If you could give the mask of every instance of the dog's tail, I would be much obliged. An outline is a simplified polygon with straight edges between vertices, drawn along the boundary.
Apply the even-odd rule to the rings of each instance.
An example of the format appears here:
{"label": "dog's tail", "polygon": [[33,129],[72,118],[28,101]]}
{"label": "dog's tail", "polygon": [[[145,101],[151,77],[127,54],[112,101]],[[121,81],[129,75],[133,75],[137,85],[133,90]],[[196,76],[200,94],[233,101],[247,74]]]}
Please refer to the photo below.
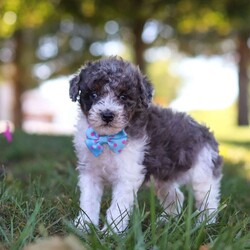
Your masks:
{"label": "dog's tail", "polygon": [[223,158],[223,157],[218,154],[215,158],[212,159],[213,165],[214,165],[213,172],[214,177],[221,178],[222,174]]}

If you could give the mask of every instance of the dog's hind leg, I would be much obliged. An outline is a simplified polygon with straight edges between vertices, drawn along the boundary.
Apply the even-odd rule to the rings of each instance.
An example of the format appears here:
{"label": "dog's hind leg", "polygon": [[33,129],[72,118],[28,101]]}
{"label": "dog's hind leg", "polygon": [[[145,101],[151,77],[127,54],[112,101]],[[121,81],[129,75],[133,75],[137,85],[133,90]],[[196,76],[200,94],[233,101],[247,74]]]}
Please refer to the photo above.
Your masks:
{"label": "dog's hind leg", "polygon": [[160,181],[155,183],[155,188],[156,194],[160,202],[164,209],[164,211],[167,215],[174,216],[179,215],[181,212],[184,200],[184,196],[182,192],[181,192],[177,183],[167,182],[160,182]]}
{"label": "dog's hind leg", "polygon": [[216,174],[215,168],[222,168],[219,164],[217,167],[215,163],[217,157],[218,159],[218,154],[209,147],[204,147],[200,152],[198,156],[195,164],[192,170],[192,177],[191,182],[196,203],[196,207],[200,214],[198,221],[200,223],[207,219],[207,224],[214,223],[216,220],[216,210],[218,209],[220,198],[220,185],[221,175],[220,171]]}

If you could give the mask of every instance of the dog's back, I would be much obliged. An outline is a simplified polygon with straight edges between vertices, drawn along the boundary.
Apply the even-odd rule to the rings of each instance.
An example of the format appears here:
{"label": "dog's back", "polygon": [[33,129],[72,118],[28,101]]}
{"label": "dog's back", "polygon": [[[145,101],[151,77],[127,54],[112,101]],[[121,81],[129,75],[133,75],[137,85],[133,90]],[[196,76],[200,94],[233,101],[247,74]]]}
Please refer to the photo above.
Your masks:
{"label": "dog's back", "polygon": [[207,127],[198,123],[188,115],[184,113],[174,111],[170,109],[164,109],[160,107],[152,105],[149,109],[148,114],[148,119],[146,127],[147,135],[149,139],[149,150],[145,153],[144,164],[147,169],[147,178],[151,175],[155,176],[158,180],[173,180],[179,177],[181,173],[189,170],[194,164],[197,159],[197,155],[204,147],[208,147],[214,152],[213,155],[214,168],[213,172],[215,176],[219,176],[221,172],[222,159],[219,155],[218,150],[218,144],[213,135]]}

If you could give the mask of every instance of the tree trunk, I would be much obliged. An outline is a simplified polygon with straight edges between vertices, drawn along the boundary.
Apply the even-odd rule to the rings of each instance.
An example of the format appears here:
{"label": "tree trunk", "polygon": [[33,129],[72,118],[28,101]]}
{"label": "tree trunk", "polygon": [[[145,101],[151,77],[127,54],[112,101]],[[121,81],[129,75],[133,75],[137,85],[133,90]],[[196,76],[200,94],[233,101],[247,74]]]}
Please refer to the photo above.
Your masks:
{"label": "tree trunk", "polygon": [[23,92],[22,73],[22,59],[23,43],[23,35],[21,30],[19,30],[14,33],[13,40],[14,40],[15,48],[13,63],[14,70],[13,71],[12,80],[14,96],[13,111],[13,121],[15,125],[16,128],[22,128],[23,116],[22,112],[22,108],[21,97]]}
{"label": "tree trunk", "polygon": [[249,50],[247,44],[247,42],[248,36],[243,35],[239,35],[238,44],[239,64],[239,73],[238,71],[239,77],[239,87],[238,108],[238,125],[240,126],[249,125],[249,121],[248,114],[249,116],[248,107],[248,77],[247,70],[249,58]]}
{"label": "tree trunk", "polygon": [[134,50],[135,64],[139,66],[142,72],[145,73],[145,62],[144,58],[145,44],[142,40],[142,34],[145,22],[140,20],[136,21],[133,28],[134,36]]}

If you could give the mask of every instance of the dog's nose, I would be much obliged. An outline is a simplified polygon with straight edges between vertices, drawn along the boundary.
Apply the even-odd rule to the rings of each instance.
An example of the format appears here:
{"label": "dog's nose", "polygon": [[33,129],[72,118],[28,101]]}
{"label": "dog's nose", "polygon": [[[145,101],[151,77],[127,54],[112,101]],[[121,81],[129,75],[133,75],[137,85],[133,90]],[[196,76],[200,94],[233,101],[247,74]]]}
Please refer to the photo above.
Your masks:
{"label": "dog's nose", "polygon": [[106,111],[105,111],[101,113],[101,117],[103,121],[108,123],[109,122],[110,122],[114,119],[115,115],[112,111],[108,110]]}

